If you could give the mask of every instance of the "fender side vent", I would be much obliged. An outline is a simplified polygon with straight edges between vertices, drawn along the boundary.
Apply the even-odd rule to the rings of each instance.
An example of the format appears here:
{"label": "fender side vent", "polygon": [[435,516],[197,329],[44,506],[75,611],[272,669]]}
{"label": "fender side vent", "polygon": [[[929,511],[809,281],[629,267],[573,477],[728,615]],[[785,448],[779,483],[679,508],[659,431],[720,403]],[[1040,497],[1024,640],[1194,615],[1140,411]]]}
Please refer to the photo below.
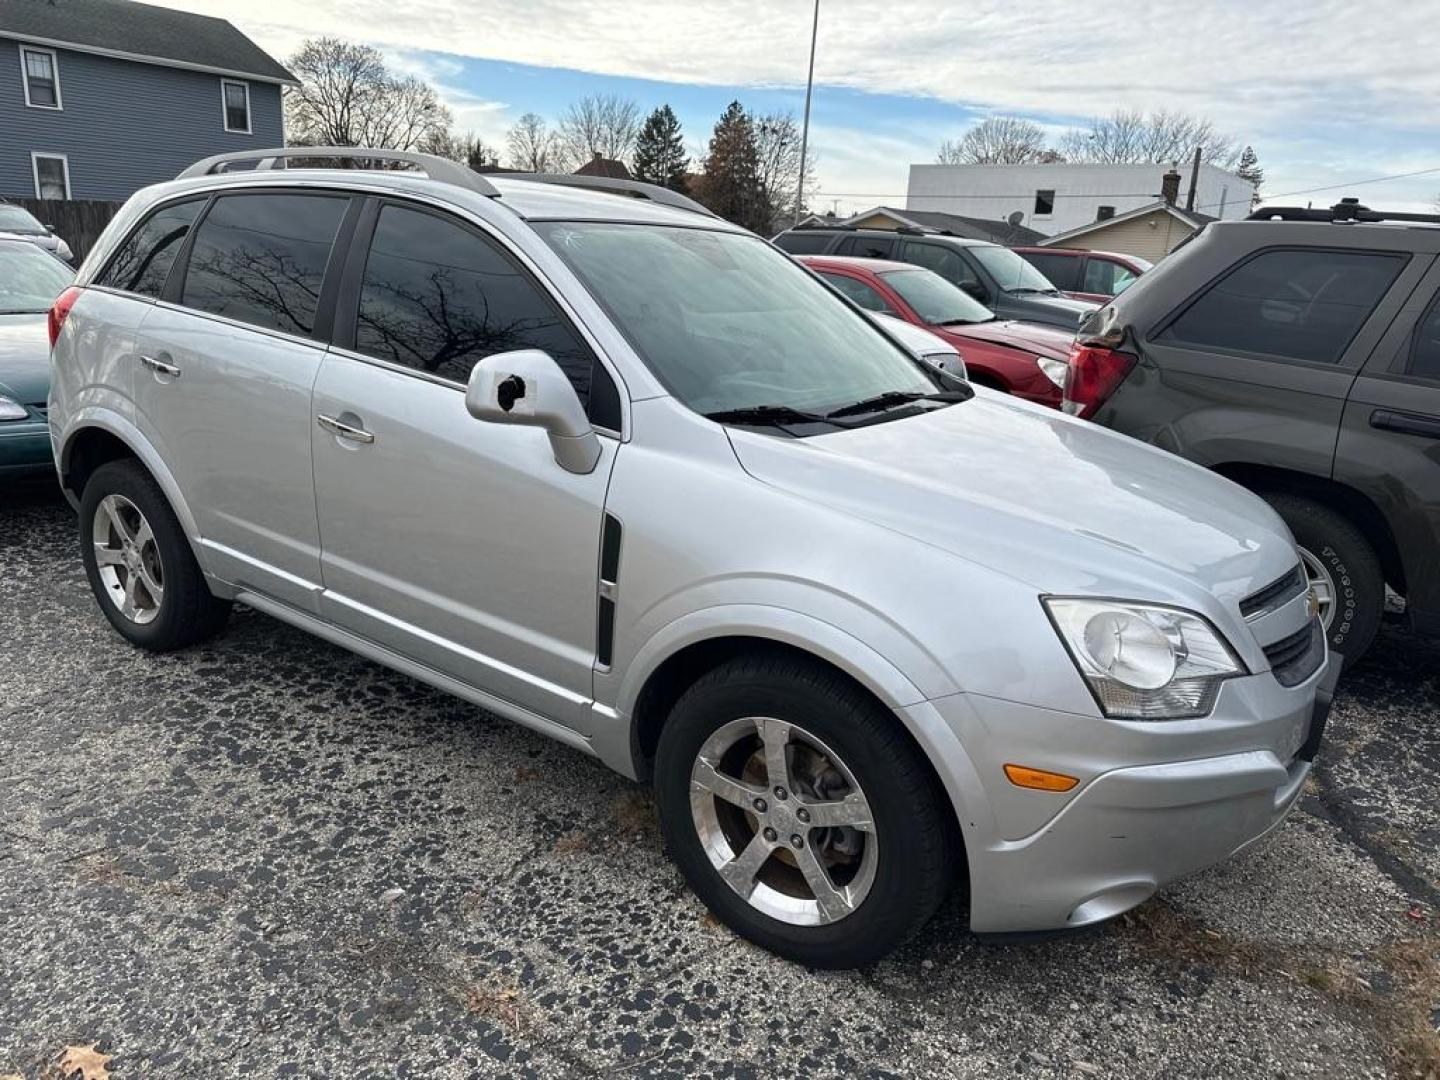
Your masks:
{"label": "fender side vent", "polygon": [[613,652],[615,606],[622,535],[623,530],[620,521],[612,515],[606,513],[603,526],[599,581],[598,585],[599,597],[597,621],[596,661],[600,666],[607,667],[611,664]]}

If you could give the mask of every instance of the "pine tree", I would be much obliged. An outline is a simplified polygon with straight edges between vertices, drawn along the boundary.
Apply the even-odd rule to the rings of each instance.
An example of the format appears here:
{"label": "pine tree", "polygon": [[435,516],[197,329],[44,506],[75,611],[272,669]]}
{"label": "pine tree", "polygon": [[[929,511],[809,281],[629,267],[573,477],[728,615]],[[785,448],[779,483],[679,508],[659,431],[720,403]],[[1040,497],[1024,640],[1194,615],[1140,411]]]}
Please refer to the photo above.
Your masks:
{"label": "pine tree", "polygon": [[752,231],[762,232],[768,229],[770,212],[760,176],[759,159],[752,120],[739,102],[733,101],[716,124],[704,163],[704,173],[698,184],[697,198],[710,209],[723,218]]}
{"label": "pine tree", "polygon": [[684,151],[680,123],[668,104],[656,109],[646,120],[639,134],[635,148],[633,174],[638,180],[663,186],[676,191],[684,191],[688,159]]}
{"label": "pine tree", "polygon": [[1238,177],[1253,184],[1255,189],[1252,199],[1252,208],[1259,205],[1260,201],[1259,190],[1264,181],[1264,172],[1258,162],[1258,158],[1252,147],[1247,145],[1240,158],[1236,171]]}

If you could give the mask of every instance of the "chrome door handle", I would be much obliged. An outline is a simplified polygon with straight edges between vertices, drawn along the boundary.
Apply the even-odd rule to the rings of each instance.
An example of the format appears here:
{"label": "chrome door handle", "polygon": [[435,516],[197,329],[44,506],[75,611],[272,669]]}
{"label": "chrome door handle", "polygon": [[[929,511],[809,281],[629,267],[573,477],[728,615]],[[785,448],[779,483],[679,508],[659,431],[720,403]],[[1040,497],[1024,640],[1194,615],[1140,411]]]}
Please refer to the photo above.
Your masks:
{"label": "chrome door handle", "polygon": [[341,438],[365,444],[371,444],[375,441],[375,437],[372,433],[345,423],[336,418],[322,414],[317,416],[317,421],[320,427],[331,432]]}
{"label": "chrome door handle", "polygon": [[139,359],[142,364],[158,374],[162,374],[176,379],[181,375],[181,371],[178,367],[151,356],[140,354]]}

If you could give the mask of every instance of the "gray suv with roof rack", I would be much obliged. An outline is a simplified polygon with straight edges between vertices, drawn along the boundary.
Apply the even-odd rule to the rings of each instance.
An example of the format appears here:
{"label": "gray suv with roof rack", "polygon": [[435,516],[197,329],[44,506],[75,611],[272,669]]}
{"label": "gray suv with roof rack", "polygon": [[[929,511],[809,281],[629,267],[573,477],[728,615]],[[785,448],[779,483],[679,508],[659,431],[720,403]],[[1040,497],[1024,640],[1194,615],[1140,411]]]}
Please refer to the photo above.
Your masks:
{"label": "gray suv with roof rack", "polygon": [[1371,645],[1383,617],[1387,585],[1405,599],[1407,619],[1418,632],[1440,634],[1440,231],[1440,216],[1373,211],[1347,198],[1332,208],[1262,208],[1243,221],[1211,223],[1084,324],[1070,359],[1065,409],[1197,461],[1261,495],[1280,513],[1298,540],[1332,647],[1354,661]]}
{"label": "gray suv with roof rack", "polygon": [[891,230],[837,226],[801,225],[777,235],[772,242],[791,254],[836,255],[894,260],[926,267],[973,296],[1000,318],[1047,324],[1071,331],[1098,305],[1064,296],[1044,274],[1011,249],[985,241],[959,237],[944,231],[904,226]]}

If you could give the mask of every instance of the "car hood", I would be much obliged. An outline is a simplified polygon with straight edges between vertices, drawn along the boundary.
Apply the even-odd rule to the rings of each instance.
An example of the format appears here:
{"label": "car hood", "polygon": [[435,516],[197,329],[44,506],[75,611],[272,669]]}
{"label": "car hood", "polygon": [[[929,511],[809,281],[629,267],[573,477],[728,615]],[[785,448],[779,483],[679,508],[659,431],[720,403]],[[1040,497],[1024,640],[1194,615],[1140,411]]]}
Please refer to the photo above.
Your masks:
{"label": "car hood", "polygon": [[1033,307],[1042,308],[1055,313],[1069,316],[1066,324],[1078,327],[1081,317],[1100,306],[1092,302],[1073,299],[1062,295],[1051,295],[1031,293],[1009,293],[1009,299]]}
{"label": "car hood", "polygon": [[0,315],[0,393],[26,405],[40,405],[46,401],[50,380],[47,314]]}
{"label": "car hood", "polygon": [[1062,359],[1067,358],[1075,337],[1074,332],[1051,326],[1010,320],[996,320],[983,323],[949,325],[933,329],[953,339],[977,339],[1034,352],[1044,356]]}
{"label": "car hood", "polygon": [[980,388],[972,400],[915,416],[805,439],[787,439],[749,429],[731,429],[731,438],[742,467],[760,481],[909,536],[1033,586],[1039,592],[1103,595],[1185,604],[1199,586],[1228,607],[1288,571],[1298,561],[1292,538],[1278,516],[1260,499],[1197,465],[1094,425]]}

